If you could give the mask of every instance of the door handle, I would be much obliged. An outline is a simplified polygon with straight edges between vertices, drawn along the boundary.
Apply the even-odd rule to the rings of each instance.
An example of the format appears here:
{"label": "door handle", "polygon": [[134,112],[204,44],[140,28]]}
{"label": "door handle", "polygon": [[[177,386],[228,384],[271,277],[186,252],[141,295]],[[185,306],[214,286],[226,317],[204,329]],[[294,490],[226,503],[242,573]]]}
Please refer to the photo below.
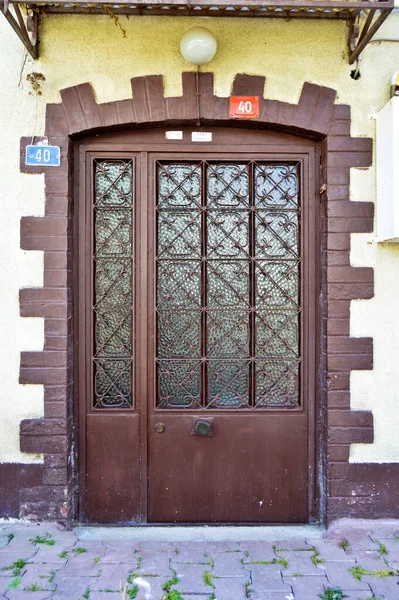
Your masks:
{"label": "door handle", "polygon": [[206,419],[196,419],[195,421],[194,419],[194,424],[192,433],[197,436],[204,437],[208,437],[212,436],[212,420]]}

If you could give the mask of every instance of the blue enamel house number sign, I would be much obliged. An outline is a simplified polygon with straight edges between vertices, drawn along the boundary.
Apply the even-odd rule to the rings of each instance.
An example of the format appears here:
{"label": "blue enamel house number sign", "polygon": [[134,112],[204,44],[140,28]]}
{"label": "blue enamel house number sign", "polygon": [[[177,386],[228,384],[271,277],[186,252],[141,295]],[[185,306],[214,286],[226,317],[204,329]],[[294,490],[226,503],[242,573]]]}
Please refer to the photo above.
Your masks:
{"label": "blue enamel house number sign", "polygon": [[43,145],[28,145],[26,148],[26,153],[25,164],[28,166],[47,166],[60,167],[60,147],[55,146]]}

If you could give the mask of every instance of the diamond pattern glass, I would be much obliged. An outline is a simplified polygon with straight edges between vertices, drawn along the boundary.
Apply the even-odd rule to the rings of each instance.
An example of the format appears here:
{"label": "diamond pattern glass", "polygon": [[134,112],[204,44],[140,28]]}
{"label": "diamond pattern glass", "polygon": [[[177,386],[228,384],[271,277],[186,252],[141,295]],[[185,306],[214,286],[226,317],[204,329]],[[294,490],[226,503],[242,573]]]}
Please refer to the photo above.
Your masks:
{"label": "diamond pattern glass", "polygon": [[132,185],[132,161],[115,161],[97,161],[95,165],[95,189],[93,211],[94,244],[93,269],[94,305],[93,309],[94,333],[94,408],[130,408],[132,404],[132,293],[132,212],[133,208]]}
{"label": "diamond pattern glass", "polygon": [[300,359],[300,230],[299,169],[297,164],[276,164],[251,161],[237,163],[197,161],[192,163],[175,164],[164,162],[158,164],[157,191],[157,408],[248,409],[294,408],[300,406],[299,385]]}

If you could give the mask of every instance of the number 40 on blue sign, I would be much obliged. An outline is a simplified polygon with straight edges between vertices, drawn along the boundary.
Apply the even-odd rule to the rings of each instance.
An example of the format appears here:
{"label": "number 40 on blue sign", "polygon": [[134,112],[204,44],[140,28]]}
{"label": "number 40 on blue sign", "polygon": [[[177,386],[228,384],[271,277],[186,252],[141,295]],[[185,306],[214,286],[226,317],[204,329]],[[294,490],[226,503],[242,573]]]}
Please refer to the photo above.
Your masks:
{"label": "number 40 on blue sign", "polygon": [[43,145],[28,145],[26,148],[26,153],[25,164],[28,166],[49,166],[60,167],[60,147],[55,146]]}

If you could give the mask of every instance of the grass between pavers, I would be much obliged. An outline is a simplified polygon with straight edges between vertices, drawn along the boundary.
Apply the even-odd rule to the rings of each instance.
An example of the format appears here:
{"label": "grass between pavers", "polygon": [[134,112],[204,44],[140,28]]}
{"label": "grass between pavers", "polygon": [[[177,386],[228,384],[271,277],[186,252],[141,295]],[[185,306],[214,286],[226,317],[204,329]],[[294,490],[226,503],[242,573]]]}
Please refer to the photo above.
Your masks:
{"label": "grass between pavers", "polygon": [[2,571],[5,571],[12,570],[14,576],[19,576],[21,572],[21,569],[23,569],[27,563],[27,561],[23,559],[18,559],[11,564],[12,565],[2,567]]}
{"label": "grass between pavers", "polygon": [[345,551],[345,550],[351,546],[350,542],[345,538],[343,539],[342,539],[338,545]]}
{"label": "grass between pavers", "polygon": [[51,546],[55,545],[56,541],[55,541],[50,533],[46,533],[46,534],[41,536],[39,535],[35,536],[35,538],[29,538],[29,542],[34,545],[41,544]]}
{"label": "grass between pavers", "polygon": [[399,570],[389,569],[391,568],[383,569],[369,570],[365,569],[358,564],[350,568],[349,571],[355,579],[361,581],[363,576],[370,576],[382,578],[393,576],[399,576]]}
{"label": "grass between pavers", "polygon": [[341,600],[348,597],[340,588],[334,587],[336,588],[326,588],[323,593],[317,595],[322,600]]}

